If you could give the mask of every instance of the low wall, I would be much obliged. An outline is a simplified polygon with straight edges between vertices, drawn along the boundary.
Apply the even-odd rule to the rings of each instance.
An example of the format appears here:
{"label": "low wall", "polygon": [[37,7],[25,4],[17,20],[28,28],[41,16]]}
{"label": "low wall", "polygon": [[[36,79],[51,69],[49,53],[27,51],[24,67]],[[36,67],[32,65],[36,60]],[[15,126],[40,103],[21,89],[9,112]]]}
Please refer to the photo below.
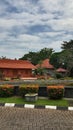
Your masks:
{"label": "low wall", "polygon": [[[65,98],[73,98],[73,87],[71,86],[72,87],[68,86],[65,86],[64,97]],[[47,97],[47,87],[45,86],[41,86],[43,87],[39,87],[38,96],[43,97]],[[14,95],[18,95],[19,87],[20,86],[14,86]]]}
{"label": "low wall", "polygon": [[45,97],[47,97],[47,87],[43,86],[44,87],[39,87],[38,96]]}
{"label": "low wall", "polygon": [[66,83],[71,84],[73,84],[73,80],[63,80],[57,79],[54,79],[50,80],[21,80],[13,81],[15,80],[11,81],[0,81],[0,85],[5,84],[10,84],[15,85],[26,84],[24,83],[29,84],[33,84],[46,85],[44,86],[55,84],[68,84]]}
{"label": "low wall", "polygon": [[67,98],[73,98],[73,86],[65,86],[64,97]]}
{"label": "low wall", "polygon": [[[64,95],[65,98],[73,98],[73,87],[71,86],[65,86]],[[47,88],[45,87],[40,87],[39,90],[38,95],[41,96],[47,97]]]}
{"label": "low wall", "polygon": [[[36,84],[36,83],[39,84],[40,87],[39,88],[38,95],[40,96],[47,97],[47,88],[46,87],[49,83],[50,85],[53,84],[57,84],[55,83],[59,84],[63,84],[68,83],[73,84],[73,80],[46,80],[40,81],[42,80],[24,80],[26,81],[21,80],[19,81],[0,81],[0,85],[7,84],[12,84],[14,87],[14,95],[18,95],[18,89],[20,84],[24,84],[26,83],[29,84],[29,83],[33,84],[31,83]],[[67,98],[73,98],[73,86],[65,86],[64,97]]]}

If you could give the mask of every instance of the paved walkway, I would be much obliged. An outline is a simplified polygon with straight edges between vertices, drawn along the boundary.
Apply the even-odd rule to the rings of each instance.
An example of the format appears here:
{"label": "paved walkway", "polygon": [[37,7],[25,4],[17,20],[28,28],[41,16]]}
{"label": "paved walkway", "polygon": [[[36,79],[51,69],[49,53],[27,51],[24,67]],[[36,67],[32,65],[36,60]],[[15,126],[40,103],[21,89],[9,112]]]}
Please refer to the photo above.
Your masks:
{"label": "paved walkway", "polygon": [[4,107],[0,107],[0,130],[73,130],[73,111],[63,111],[57,110],[41,109],[36,109],[16,108]]}

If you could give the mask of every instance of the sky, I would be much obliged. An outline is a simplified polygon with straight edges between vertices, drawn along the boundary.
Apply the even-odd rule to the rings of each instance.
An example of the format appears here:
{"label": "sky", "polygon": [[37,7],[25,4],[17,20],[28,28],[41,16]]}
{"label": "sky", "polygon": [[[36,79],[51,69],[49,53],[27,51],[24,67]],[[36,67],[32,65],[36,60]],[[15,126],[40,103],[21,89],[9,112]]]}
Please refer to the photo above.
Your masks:
{"label": "sky", "polygon": [[5,56],[8,58],[12,58],[12,59],[21,57],[25,54],[31,51],[34,52],[39,51],[44,48],[53,48],[54,51],[57,52],[61,51],[61,45],[63,42],[64,41],[68,41],[72,39],[73,39],[73,0],[0,0],[0,57]]}

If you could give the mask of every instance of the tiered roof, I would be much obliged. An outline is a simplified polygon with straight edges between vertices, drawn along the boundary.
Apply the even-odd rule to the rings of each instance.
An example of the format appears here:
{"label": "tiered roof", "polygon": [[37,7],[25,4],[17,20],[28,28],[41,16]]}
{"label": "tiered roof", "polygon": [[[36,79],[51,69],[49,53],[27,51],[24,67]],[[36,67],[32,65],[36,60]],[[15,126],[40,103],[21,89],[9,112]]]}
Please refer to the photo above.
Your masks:
{"label": "tiered roof", "polygon": [[42,68],[53,69],[54,67],[54,66],[50,64],[49,59],[44,59],[46,60],[43,60],[41,64],[37,64],[36,66],[37,68],[41,67]]}
{"label": "tiered roof", "polygon": [[18,60],[4,59],[0,59],[0,68],[5,68],[18,69],[35,69],[36,68],[30,61],[26,60]]}
{"label": "tiered roof", "polygon": [[55,71],[60,72],[67,72],[67,70],[63,68],[59,68]]}

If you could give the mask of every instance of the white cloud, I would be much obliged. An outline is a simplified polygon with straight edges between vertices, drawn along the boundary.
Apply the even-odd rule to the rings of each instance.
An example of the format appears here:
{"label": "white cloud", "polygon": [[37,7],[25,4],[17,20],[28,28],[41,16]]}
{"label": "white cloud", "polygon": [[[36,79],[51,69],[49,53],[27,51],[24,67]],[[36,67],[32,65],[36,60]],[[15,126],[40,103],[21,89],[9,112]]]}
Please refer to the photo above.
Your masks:
{"label": "white cloud", "polygon": [[44,0],[39,0],[40,5],[46,12],[49,11],[51,12],[58,11],[61,9],[62,9],[63,4],[65,0],[57,0],[53,1],[51,0],[47,0],[47,2]]}
{"label": "white cloud", "polygon": [[39,41],[39,37],[32,35],[34,36],[31,35],[23,34],[19,36],[19,39],[24,41],[27,42],[38,42]]}
{"label": "white cloud", "polygon": [[71,18],[66,18],[66,19],[52,20],[48,21],[48,22],[51,26],[53,29],[57,31],[62,30],[66,31],[73,30],[73,19]]}
{"label": "white cloud", "polygon": [[[26,53],[30,51],[39,50],[45,47],[52,48],[57,51],[60,51],[61,44],[63,41],[67,41],[71,39],[72,39],[73,31],[73,1],[71,0],[46,0],[48,1],[42,0],[38,0],[38,2],[34,3],[31,1],[30,3],[30,0],[24,1],[26,0],[4,0],[7,2],[2,1],[2,3],[0,0],[0,56],[5,55],[12,57],[20,57]],[[41,25],[43,29],[40,29],[40,27]],[[32,29],[30,28],[35,27]],[[8,10],[12,9],[11,10],[11,11]],[[7,4],[5,3],[8,2]],[[39,28],[38,27],[39,25]]]}
{"label": "white cloud", "polygon": [[1,34],[0,32],[0,42],[2,40],[3,42],[3,39],[6,39],[8,34],[6,32],[2,32]]}

